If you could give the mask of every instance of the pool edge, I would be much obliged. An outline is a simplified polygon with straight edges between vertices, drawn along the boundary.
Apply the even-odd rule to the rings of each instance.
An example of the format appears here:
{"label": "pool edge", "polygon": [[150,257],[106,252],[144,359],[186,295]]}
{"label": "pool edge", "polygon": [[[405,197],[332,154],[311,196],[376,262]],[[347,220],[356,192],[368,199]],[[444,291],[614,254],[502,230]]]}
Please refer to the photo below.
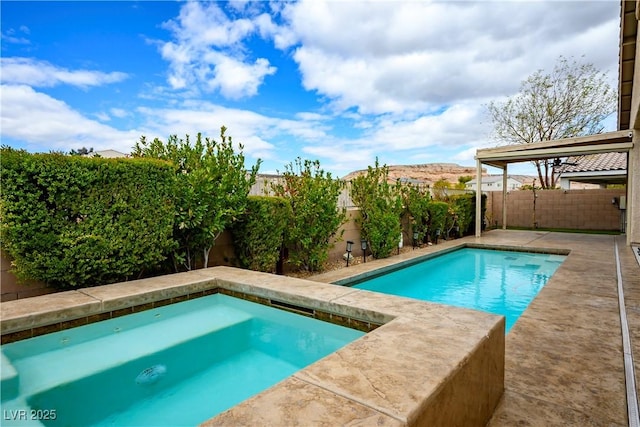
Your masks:
{"label": "pool edge", "polygon": [[[241,404],[208,421],[206,426],[245,421],[258,425],[268,412],[272,424],[303,423],[317,419],[337,425],[364,419],[379,420],[387,424],[419,424],[451,404],[450,414],[466,414],[458,410],[473,402],[468,425],[483,425],[488,421],[504,389],[504,340],[504,319],[499,316],[414,301],[408,311],[406,300],[390,296],[370,295],[360,304],[361,292],[350,288],[226,267],[215,267],[186,274],[165,276],[157,279],[149,279],[66,292],[61,298],[50,295],[2,303],[3,336],[20,331],[18,325],[32,330],[70,321],[69,316],[99,316],[107,307],[117,314],[133,312],[134,307],[150,307],[157,303],[189,299],[190,295],[223,290],[232,294],[242,294],[258,299],[283,301],[295,306],[308,307],[347,323],[354,321],[385,324],[379,328],[343,348],[338,356],[334,353],[251,399],[251,405]],[[464,386],[451,381],[461,375],[465,378],[491,378],[500,394],[475,392],[470,395]],[[291,388],[310,398],[305,404],[297,400],[298,412],[293,412],[286,402],[291,400]],[[367,382],[351,381],[352,374],[366,378],[376,372],[380,382],[373,391]],[[314,372],[325,372],[336,376],[309,381]],[[415,337],[409,346],[403,334]],[[482,345],[488,340],[493,343],[489,349]],[[405,354],[397,343],[404,343]],[[347,366],[340,365],[346,360],[352,360]]]}

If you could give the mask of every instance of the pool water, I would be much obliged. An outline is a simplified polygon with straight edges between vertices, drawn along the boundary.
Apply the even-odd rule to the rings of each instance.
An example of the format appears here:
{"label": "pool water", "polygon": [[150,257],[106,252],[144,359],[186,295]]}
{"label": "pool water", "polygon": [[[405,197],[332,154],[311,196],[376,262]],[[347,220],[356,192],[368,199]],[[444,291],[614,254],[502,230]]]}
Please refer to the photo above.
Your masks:
{"label": "pool water", "polygon": [[462,248],[376,277],[354,285],[357,288],[456,306],[480,310],[505,316],[507,333],[513,325],[567,256],[561,255],[467,248]]}
{"label": "pool water", "polygon": [[288,312],[220,294],[216,294],[188,301],[21,341],[2,346],[3,370],[15,369],[17,378],[2,374],[2,425],[101,426],[155,426],[196,425],[273,385],[304,367],[344,346],[365,333]]}

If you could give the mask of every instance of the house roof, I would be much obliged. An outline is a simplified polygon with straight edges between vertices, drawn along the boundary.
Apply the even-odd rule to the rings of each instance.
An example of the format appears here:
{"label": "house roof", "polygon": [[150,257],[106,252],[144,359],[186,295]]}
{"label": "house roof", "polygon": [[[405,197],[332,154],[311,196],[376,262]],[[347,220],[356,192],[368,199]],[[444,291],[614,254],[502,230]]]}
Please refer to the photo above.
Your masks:
{"label": "house roof", "polygon": [[618,129],[623,130],[634,128],[634,124],[630,116],[634,73],[634,69],[636,50],[636,38],[638,26],[636,6],[636,1],[627,1],[621,0],[621,25],[619,59],[618,116]]}
{"label": "house roof", "polygon": [[609,152],[611,153],[593,154],[568,157],[564,165],[559,169],[560,173],[586,172],[603,171],[611,171],[615,170],[620,171],[626,171],[627,167],[627,153]]}
{"label": "house roof", "polygon": [[88,157],[90,157],[99,156],[103,158],[113,158],[128,157],[128,155],[124,153],[115,150],[109,149],[105,150],[102,150],[93,152],[93,151],[83,156]]}

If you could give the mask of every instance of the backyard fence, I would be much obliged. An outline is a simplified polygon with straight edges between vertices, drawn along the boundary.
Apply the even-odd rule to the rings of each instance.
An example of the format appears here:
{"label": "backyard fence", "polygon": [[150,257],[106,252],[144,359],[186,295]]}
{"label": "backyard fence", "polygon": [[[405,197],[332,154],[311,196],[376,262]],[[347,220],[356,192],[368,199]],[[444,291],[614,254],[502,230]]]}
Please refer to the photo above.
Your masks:
{"label": "backyard fence", "polygon": [[[621,219],[623,211],[619,209],[620,197],[625,195],[625,189],[593,189],[589,190],[554,190],[536,191],[535,213],[533,201],[533,192],[529,190],[512,191],[507,196],[507,226],[532,228],[535,221],[538,228],[563,228],[581,230],[621,230]],[[38,282],[26,285],[19,285],[10,270],[10,260],[4,252],[0,251],[2,271],[1,288],[3,301],[49,293],[53,290]],[[348,193],[342,193],[347,195],[339,202],[339,206],[347,208],[348,221],[342,226],[343,233],[341,239],[334,239],[334,246],[329,253],[329,261],[336,261],[342,258],[345,251],[345,242],[348,240],[359,243],[354,246],[354,256],[362,256],[359,248],[360,230],[357,221],[360,214],[359,209],[350,207],[351,203]],[[209,265],[234,265],[235,256],[233,240],[230,232],[224,232],[217,240],[210,254]],[[486,218],[489,226],[502,226],[502,192],[488,192]],[[403,238],[406,245],[410,245],[410,225],[403,223]],[[264,195],[257,183],[250,194]]]}
{"label": "backyard fence", "polygon": [[[530,190],[517,190],[509,192],[506,199],[507,205],[507,227],[572,229],[579,230],[591,230],[624,231],[624,211],[620,209],[619,198],[625,196],[625,189],[589,189],[587,190],[537,190],[534,197],[534,192]],[[487,204],[486,219],[489,226],[503,227],[502,210],[502,192],[487,192]]]}

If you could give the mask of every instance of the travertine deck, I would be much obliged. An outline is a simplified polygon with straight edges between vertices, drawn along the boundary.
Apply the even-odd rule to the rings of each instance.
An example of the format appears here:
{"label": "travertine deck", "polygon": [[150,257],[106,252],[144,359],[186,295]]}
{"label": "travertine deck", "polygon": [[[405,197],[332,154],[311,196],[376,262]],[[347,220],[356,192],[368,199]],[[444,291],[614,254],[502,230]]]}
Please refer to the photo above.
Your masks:
{"label": "travertine deck", "polygon": [[[480,330],[495,329],[493,316],[479,316],[467,310],[454,309],[352,289],[219,267],[171,277],[167,279],[136,281],[137,288],[122,284],[33,298],[32,306],[2,302],[3,332],[19,330],[26,323],[35,331],[47,322],[62,321],[52,306],[66,307],[87,318],[109,310],[115,315],[133,303],[141,308],[157,300],[179,300],[192,291],[203,292],[216,285],[268,299],[283,300],[362,320],[387,324],[360,340],[280,383],[271,390],[211,420],[210,424],[245,425],[395,425],[410,424],[447,425],[448,411],[470,410],[445,403],[456,399],[450,393],[472,397],[478,394],[499,392],[501,379],[466,374],[472,372],[494,372],[501,377],[498,367],[471,366],[455,378],[456,388],[439,392],[441,419],[426,419],[419,416],[429,390],[438,390],[439,384],[434,378],[453,367],[454,362],[469,363],[459,355],[468,351]],[[329,283],[465,243],[557,249],[569,249],[571,253],[506,337],[504,394],[488,426],[627,426],[626,397],[614,247],[617,239],[621,259],[627,311],[634,353],[636,372],[640,372],[640,268],[623,238],[617,236],[495,230],[486,233],[479,239],[472,237],[452,241],[316,276],[311,280]],[[495,355],[475,359],[479,365],[497,360]],[[485,345],[497,346],[490,340],[480,341]]]}
{"label": "travertine deck", "polygon": [[[295,307],[318,318],[365,329],[380,325],[369,333],[259,394],[204,423],[208,425],[256,426],[321,425],[331,426],[348,425],[448,425],[483,426],[489,420],[504,391],[504,318],[496,315],[391,296],[357,289],[226,267],[216,267],[203,270],[5,302],[0,304],[2,337],[4,342],[59,330],[97,320],[102,320],[215,292],[222,292],[269,305]],[[14,377],[2,379],[15,395],[19,394]]]}
{"label": "travertine deck", "polygon": [[[618,304],[615,245],[617,239],[621,261],[627,314],[635,359],[636,379],[640,366],[640,268],[622,236],[494,230],[483,234],[481,239],[466,238],[415,251],[416,255],[443,249],[463,242],[563,249],[568,249],[572,252],[506,336],[505,395],[488,426],[628,426],[621,330]],[[316,276],[315,280],[332,282],[392,263],[393,258],[360,265]],[[401,256],[412,257],[413,252]]]}

